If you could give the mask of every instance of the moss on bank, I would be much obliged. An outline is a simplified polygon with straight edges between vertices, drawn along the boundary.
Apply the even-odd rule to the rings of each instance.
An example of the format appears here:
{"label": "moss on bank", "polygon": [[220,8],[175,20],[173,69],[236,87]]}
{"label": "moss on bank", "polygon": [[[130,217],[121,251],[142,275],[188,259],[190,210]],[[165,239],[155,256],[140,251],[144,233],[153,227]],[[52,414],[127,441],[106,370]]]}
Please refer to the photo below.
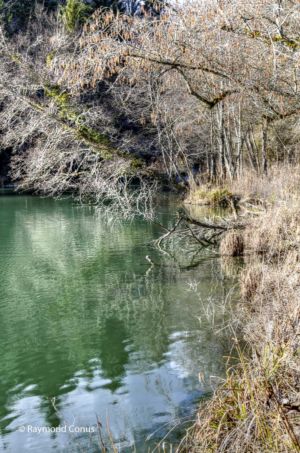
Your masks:
{"label": "moss on bank", "polygon": [[208,186],[204,186],[192,189],[189,193],[185,200],[185,204],[206,205],[216,207],[227,207],[231,204],[234,199],[233,194],[225,187],[218,187],[212,188]]}

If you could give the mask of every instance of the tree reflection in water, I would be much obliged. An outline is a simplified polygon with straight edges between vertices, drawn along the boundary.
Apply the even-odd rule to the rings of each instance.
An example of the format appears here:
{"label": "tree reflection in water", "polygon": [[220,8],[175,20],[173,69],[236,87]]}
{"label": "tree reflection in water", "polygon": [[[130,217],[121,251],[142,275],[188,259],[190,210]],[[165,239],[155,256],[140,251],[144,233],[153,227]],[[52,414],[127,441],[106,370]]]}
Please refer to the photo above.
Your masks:
{"label": "tree reflection in water", "polygon": [[[157,226],[138,219],[133,222],[109,223],[92,208],[77,207],[68,202],[16,196],[12,197],[0,197],[1,218],[0,223],[0,338],[2,349],[0,364],[0,424],[3,442],[11,447],[13,451],[49,451],[53,448],[74,448],[73,440],[61,434],[36,436],[17,432],[18,425],[35,424],[39,426],[59,426],[74,419],[82,425],[96,425],[96,413],[104,425],[108,415],[113,436],[124,448],[134,441],[141,452],[147,435],[158,427],[157,437],[166,429],[166,424],[176,420],[183,406],[193,407],[190,395],[198,397],[210,388],[198,383],[198,373],[203,372],[206,377],[223,373],[223,356],[227,351],[226,338],[216,337],[207,320],[199,321],[202,311],[198,296],[205,305],[210,300],[222,301],[229,282],[219,277],[221,270],[217,260],[206,260],[197,268],[181,271],[171,263],[163,260],[148,243],[162,233]],[[174,212],[172,206],[161,207],[160,221],[165,224],[172,224]],[[198,284],[197,294],[188,290],[188,283],[196,280]],[[149,271],[149,264],[145,258],[148,253],[158,265]],[[76,436],[76,442],[90,442],[89,436]]]}

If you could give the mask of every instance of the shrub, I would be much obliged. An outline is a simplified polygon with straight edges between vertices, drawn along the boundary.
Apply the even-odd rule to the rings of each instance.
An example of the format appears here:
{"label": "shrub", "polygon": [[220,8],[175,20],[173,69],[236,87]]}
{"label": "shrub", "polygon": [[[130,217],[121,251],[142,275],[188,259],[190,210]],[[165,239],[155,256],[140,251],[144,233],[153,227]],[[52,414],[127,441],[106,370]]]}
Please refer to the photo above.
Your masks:
{"label": "shrub", "polygon": [[65,6],[61,8],[60,12],[62,21],[64,25],[68,32],[73,32],[84,23],[88,16],[91,12],[91,8],[80,0],[68,0]]}

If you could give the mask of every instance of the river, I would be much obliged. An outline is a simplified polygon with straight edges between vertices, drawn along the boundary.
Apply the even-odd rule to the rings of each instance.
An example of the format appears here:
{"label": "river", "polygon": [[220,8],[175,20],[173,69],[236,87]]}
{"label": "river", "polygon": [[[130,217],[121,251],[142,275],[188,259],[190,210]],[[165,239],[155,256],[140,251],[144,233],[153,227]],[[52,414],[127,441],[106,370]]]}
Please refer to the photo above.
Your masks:
{"label": "river", "polygon": [[[115,443],[116,451],[131,452],[133,445],[138,453],[148,452],[172,429],[168,440],[175,443],[189,420],[193,418],[199,399],[208,395],[211,390],[211,376],[224,376],[224,357],[228,352],[228,341],[212,329],[209,312],[223,302],[231,282],[224,276],[218,259],[206,258],[198,267],[181,270],[172,262],[162,258],[150,242],[163,232],[157,225],[138,219],[131,221],[111,221],[97,208],[79,206],[68,200],[57,201],[35,197],[1,194],[0,199],[0,340],[1,347],[0,370],[0,451],[16,453],[35,452],[100,452],[102,444]],[[174,221],[175,210],[173,202],[164,201],[157,209],[160,222],[170,226]],[[146,259],[147,254],[157,264],[152,267]]]}

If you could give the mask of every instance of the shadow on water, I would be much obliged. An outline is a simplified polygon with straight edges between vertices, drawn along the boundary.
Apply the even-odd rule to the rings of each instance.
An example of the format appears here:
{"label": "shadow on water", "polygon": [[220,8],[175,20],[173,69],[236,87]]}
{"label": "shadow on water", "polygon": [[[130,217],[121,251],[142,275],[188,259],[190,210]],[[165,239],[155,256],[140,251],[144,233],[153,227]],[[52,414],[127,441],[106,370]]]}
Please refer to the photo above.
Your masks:
{"label": "shadow on water", "polygon": [[[79,207],[66,200],[57,201],[26,196],[5,196],[0,196],[0,339],[2,352],[0,362],[0,423],[1,437],[0,450],[13,452],[87,451],[99,451],[98,434],[69,432],[69,425],[97,429],[97,418],[104,427],[109,423],[111,434],[119,449],[127,452],[134,443],[138,452],[142,452],[154,445],[179,420],[192,414],[200,397],[210,391],[209,376],[224,374],[224,357],[228,352],[227,338],[216,334],[203,314],[203,306],[222,302],[231,284],[230,280],[223,278],[220,264],[217,259],[204,261],[198,268],[181,271],[173,265],[155,267],[150,270],[145,256],[150,254],[156,263],[162,259],[150,244],[161,232],[157,226],[140,220],[118,223],[105,220],[101,212],[89,207]],[[166,204],[159,209],[160,222],[171,226],[174,216],[174,207]],[[47,433],[28,432],[28,425],[40,427],[59,427],[67,425],[67,432]],[[204,375],[204,383],[198,382],[199,371]],[[190,290],[196,281],[197,292]],[[20,426],[25,426],[25,432],[19,432]]]}

